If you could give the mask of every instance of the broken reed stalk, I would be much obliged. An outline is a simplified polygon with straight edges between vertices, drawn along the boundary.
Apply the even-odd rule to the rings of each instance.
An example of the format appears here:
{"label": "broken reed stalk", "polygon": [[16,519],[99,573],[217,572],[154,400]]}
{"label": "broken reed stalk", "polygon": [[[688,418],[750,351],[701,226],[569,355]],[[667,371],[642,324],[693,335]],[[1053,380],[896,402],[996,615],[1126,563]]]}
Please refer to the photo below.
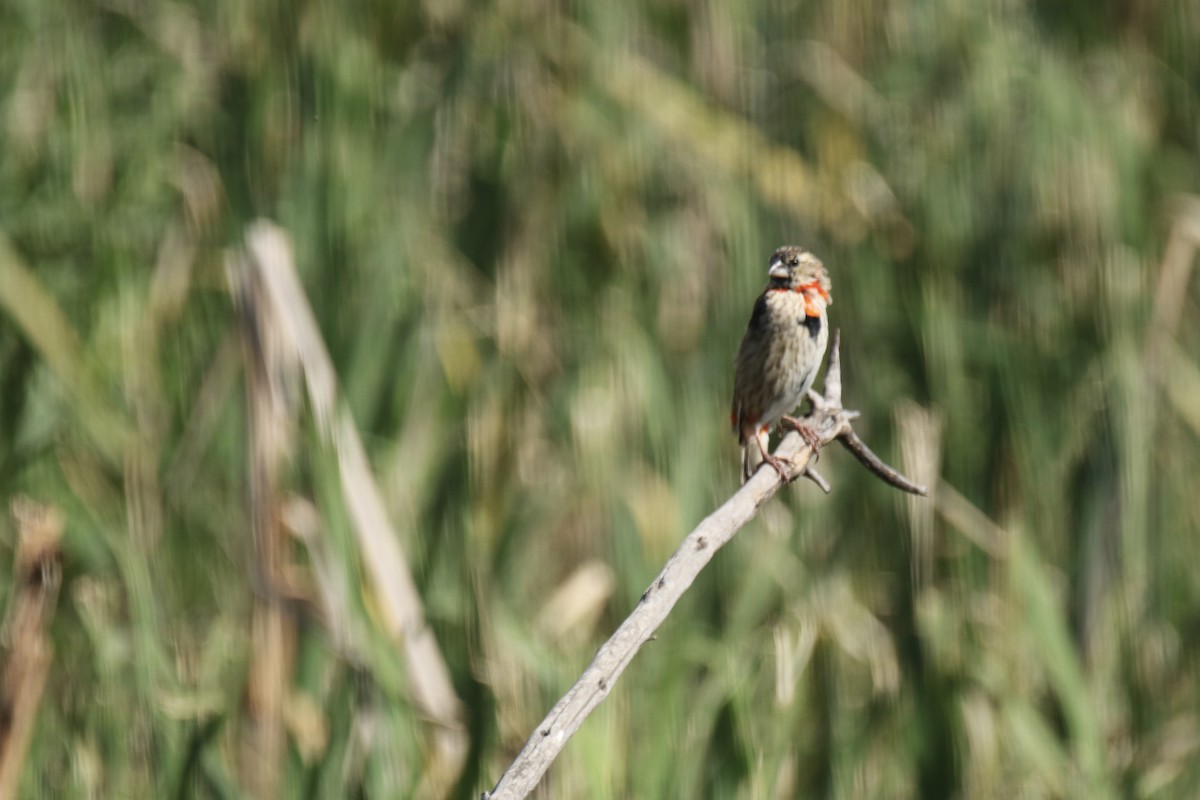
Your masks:
{"label": "broken reed stalk", "polygon": [[251,615],[252,653],[247,684],[245,738],[241,758],[242,780],[251,797],[266,798],[278,796],[286,744],[285,715],[296,624],[280,592],[287,544],[280,522],[279,475],[293,448],[296,413],[288,399],[287,371],[280,368],[281,362],[294,367],[294,359],[286,359],[277,312],[268,300],[260,272],[243,260],[230,264],[229,274],[232,292],[239,315],[244,357],[245,385],[249,424],[248,449],[250,513],[254,557],[252,579],[256,590]]}
{"label": "broken reed stalk", "polygon": [[[573,734],[608,695],[616,681],[644,643],[648,642],[692,583],[713,557],[785,484],[810,473],[819,486],[826,483],[810,464],[814,452],[796,432],[786,435],[774,454],[789,463],[787,483],[773,468],[759,469],[736,493],[689,534],[644,593],[638,605],[605,644],[601,646],[591,664],[531,734],[524,747],[490,793],[484,793],[483,800],[517,800],[530,794]],[[840,333],[835,331],[825,382],[825,396],[813,395],[814,409],[805,422],[818,436],[822,446],[838,440],[869,469],[889,484],[913,494],[925,495],[927,491],[885,464],[855,435],[851,424],[859,413],[841,408]]]}
{"label": "broken reed stalk", "polygon": [[0,687],[0,800],[17,797],[22,769],[54,651],[45,633],[55,609],[61,578],[61,554],[59,548],[64,522],[62,515],[56,509],[38,504],[27,498],[17,498],[12,505],[12,513],[18,525],[18,540],[14,563],[14,582],[4,626],[5,662]]}
{"label": "broken reed stalk", "polygon": [[[416,797],[445,797],[459,778],[469,752],[461,702],[454,689],[447,666],[432,630],[426,622],[422,601],[388,515],[350,412],[338,399],[337,375],[296,270],[289,238],[282,228],[261,219],[247,228],[245,253],[230,257],[228,264],[232,284],[247,280],[241,273],[250,272],[263,291],[259,300],[272,327],[271,347],[258,342],[268,357],[268,376],[278,384],[283,376],[302,375],[320,439],[335,452],[343,496],[364,568],[383,616],[387,634],[403,654],[412,703],[429,721],[430,750]],[[285,383],[271,387],[284,394],[299,387]]]}

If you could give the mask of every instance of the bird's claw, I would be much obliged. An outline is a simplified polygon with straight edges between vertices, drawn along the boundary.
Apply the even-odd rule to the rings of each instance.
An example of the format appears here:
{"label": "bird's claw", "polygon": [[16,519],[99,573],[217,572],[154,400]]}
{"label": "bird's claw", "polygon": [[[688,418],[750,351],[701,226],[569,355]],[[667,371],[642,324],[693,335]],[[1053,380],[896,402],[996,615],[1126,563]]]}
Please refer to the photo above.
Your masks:
{"label": "bird's claw", "polygon": [[764,453],[764,462],[768,464],[775,469],[784,483],[790,483],[793,479],[788,473],[785,464],[789,465],[792,463],[788,459],[768,453]]}
{"label": "bird's claw", "polygon": [[784,415],[780,421],[783,426],[795,431],[802,437],[812,450],[814,462],[818,458],[822,443],[820,437],[813,428],[792,417]]}

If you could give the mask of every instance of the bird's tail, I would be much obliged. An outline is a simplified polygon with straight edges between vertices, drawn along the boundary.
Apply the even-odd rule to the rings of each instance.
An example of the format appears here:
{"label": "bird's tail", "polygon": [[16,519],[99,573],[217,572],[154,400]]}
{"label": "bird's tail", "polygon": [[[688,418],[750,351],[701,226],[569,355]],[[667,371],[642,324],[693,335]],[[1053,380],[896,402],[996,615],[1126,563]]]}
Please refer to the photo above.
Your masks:
{"label": "bird's tail", "polygon": [[762,441],[764,447],[760,448],[758,438],[769,436],[765,430],[756,434],[744,438],[742,444],[742,481],[743,485],[754,474],[763,461],[762,451],[769,442]]}

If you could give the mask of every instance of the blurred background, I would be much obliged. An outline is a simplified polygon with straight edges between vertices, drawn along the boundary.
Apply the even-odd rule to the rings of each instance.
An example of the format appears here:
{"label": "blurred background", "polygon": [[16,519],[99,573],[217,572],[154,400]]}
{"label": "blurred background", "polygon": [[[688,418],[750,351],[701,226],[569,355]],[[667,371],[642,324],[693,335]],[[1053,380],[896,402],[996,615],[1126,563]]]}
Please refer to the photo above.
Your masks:
{"label": "blurred background", "polygon": [[[539,721],[629,611],[681,538],[738,487],[738,450],[727,424],[733,357],[774,247],[796,243],[818,252],[833,273],[832,323],[842,329],[846,406],[862,410],[858,431],[883,457],[934,487],[930,499],[909,501],[832,447],[820,460],[833,494],[803,482],[783,492],[719,555],[564,752],[539,789],[540,797],[1196,798],[1200,788],[1200,280],[1190,275],[1200,224],[1200,7],[1191,0],[928,0],[599,2],[0,0],[0,589],[6,609],[3,777],[25,797],[476,797],[494,784]],[[239,295],[248,226],[265,217],[284,231],[348,413],[418,593],[435,658],[405,658],[415,633],[398,628],[383,598],[390,583],[356,526],[357,480],[298,369],[264,365],[253,287]],[[282,396],[283,421],[263,422],[254,402]],[[431,704],[421,680],[450,692]]]}

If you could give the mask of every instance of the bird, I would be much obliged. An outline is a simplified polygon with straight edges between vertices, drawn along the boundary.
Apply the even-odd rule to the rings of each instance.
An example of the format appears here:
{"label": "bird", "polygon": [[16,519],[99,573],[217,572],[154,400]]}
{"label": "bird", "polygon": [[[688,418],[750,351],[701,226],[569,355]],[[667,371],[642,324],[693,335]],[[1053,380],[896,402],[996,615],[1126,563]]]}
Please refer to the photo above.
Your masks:
{"label": "bird", "polygon": [[829,336],[827,310],[831,302],[829,275],[820,259],[802,247],[785,245],[774,252],[769,261],[767,285],[757,299],[735,360],[731,423],[742,449],[742,482],[747,481],[763,460],[788,481],[783,459],[772,455],[768,449],[770,431],[780,422],[799,431],[815,451],[820,443],[816,433],[788,415],[801,403],[812,385],[824,356]]}

